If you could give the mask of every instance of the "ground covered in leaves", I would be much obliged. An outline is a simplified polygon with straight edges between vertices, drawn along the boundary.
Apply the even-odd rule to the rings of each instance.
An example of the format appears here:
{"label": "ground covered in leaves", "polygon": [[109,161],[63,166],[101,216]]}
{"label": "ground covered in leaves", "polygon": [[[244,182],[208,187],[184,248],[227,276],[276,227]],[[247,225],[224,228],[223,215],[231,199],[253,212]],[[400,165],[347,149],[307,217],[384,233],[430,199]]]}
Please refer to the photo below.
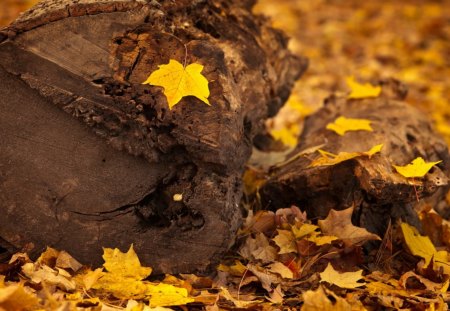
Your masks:
{"label": "ground covered in leaves", "polygon": [[[426,237],[406,223],[392,223],[384,236],[379,236],[351,224],[352,209],[331,212],[325,220],[313,221],[298,207],[293,206],[273,212],[260,210],[255,193],[261,180],[253,178],[250,167],[245,179],[247,199],[244,204],[249,212],[238,235],[236,249],[217,269],[217,275],[212,278],[192,275],[154,276],[150,267],[142,267],[133,249],[125,250],[104,249],[104,267],[94,270],[79,263],[65,252],[49,249],[34,262],[24,253],[17,253],[8,263],[0,264],[0,310],[208,310],[237,309],[264,310],[381,310],[387,309],[428,310],[447,310],[450,297],[448,292],[450,272],[450,223],[437,214],[431,205],[419,214]],[[272,16],[274,26],[284,29],[292,38],[291,49],[310,58],[310,69],[298,83],[288,103],[276,118],[268,122],[269,131],[284,150],[295,145],[302,126],[302,119],[320,107],[324,99],[332,94],[353,96],[355,92],[363,91],[363,96],[376,96],[370,86],[363,87],[358,83],[373,83],[386,78],[397,78],[409,86],[408,102],[420,108],[434,120],[436,127],[450,144],[450,49],[450,1],[403,1],[393,2],[261,0],[255,10]],[[33,1],[3,0],[0,4],[0,23],[5,24]],[[342,131],[342,125],[335,121],[334,130]],[[368,124],[359,124],[367,130]]]}

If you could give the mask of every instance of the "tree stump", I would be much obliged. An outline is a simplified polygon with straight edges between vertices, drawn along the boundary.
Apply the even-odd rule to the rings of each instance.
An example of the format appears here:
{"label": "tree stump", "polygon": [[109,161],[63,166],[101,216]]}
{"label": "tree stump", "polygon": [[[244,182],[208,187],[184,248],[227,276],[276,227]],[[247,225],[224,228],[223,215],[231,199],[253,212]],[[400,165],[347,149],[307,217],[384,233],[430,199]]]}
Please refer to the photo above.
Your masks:
{"label": "tree stump", "polygon": [[[101,265],[102,247],[117,247],[125,251],[133,243],[142,262],[160,272],[170,273],[207,271],[229,247],[240,222],[241,173],[251,152],[253,137],[261,130],[265,119],[275,114],[287,98],[294,82],[307,67],[306,60],[292,55],[287,49],[287,39],[282,33],[271,28],[266,20],[251,14],[252,1],[185,0],[181,1],[119,0],[44,0],[0,32],[0,134],[0,212],[0,251],[11,253],[32,241],[35,255],[48,245],[69,251],[82,263]],[[170,111],[161,88],[141,84],[148,75],[171,59],[204,65],[203,73],[209,82],[211,107],[193,97],[186,97]]]}
{"label": "tree stump", "polygon": [[[395,220],[400,218],[417,224],[413,210],[419,199],[434,195],[431,199],[434,204],[444,197],[448,187],[448,178],[450,174],[450,156],[445,142],[436,131],[432,130],[432,124],[425,114],[401,100],[406,95],[405,88],[395,80],[384,81],[382,96],[378,98],[354,99],[331,97],[327,100],[324,107],[306,119],[303,132],[295,149],[287,157],[286,161],[271,168],[269,180],[260,190],[262,206],[273,209],[287,207],[294,204],[305,210],[310,218],[325,218],[331,209],[341,210],[354,206],[353,222],[375,233],[383,235],[391,218]],[[319,157],[318,148],[336,154],[340,152],[364,152],[379,144],[384,144],[381,152],[370,159],[366,157],[359,157],[331,166],[310,167],[310,163]],[[428,162],[442,160],[442,162],[432,169],[424,178],[408,179],[395,172],[393,164],[400,166],[407,164],[420,155]],[[333,123],[338,116],[371,120],[373,132],[365,131],[348,132],[341,136],[326,128],[328,123]]]}

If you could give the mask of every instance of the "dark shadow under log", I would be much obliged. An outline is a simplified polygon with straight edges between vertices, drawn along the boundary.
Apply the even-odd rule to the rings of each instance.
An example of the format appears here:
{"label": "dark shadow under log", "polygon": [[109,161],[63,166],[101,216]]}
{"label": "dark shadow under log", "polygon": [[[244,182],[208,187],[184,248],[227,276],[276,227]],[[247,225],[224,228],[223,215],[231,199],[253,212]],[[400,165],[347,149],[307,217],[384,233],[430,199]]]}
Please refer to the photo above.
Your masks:
{"label": "dark shadow under log", "polygon": [[[240,221],[241,174],[251,151],[253,138],[261,130],[265,119],[275,114],[288,97],[293,83],[306,68],[306,61],[290,54],[283,34],[269,27],[268,22],[250,12],[250,1],[158,1],[130,0],[90,1],[48,0],[42,2],[0,33],[0,136],[0,248],[12,252],[29,242],[35,243],[35,255],[48,245],[68,251],[84,263],[101,264],[102,247],[118,247],[125,250],[133,243],[143,263],[154,267],[156,271],[170,273],[204,271],[216,263],[232,242]],[[203,73],[208,80],[211,93],[209,107],[193,97],[186,97],[170,111],[162,89],[141,84],[159,65],[168,63],[170,59],[204,64]],[[175,194],[182,194],[182,201],[172,199]]]}

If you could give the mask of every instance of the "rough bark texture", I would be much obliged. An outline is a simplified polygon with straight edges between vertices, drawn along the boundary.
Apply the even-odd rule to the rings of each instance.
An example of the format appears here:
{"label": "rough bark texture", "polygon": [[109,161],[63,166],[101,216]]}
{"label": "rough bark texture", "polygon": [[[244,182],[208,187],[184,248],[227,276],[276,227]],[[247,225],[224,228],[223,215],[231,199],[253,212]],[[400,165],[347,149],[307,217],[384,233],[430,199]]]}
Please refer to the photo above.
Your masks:
{"label": "rough bark texture", "polygon": [[[376,233],[383,234],[391,218],[402,218],[410,222],[416,222],[412,210],[418,199],[434,195],[431,200],[436,203],[444,196],[448,187],[448,178],[450,170],[450,158],[445,141],[432,129],[430,120],[420,111],[400,100],[406,95],[405,90],[397,81],[390,81],[385,83],[382,96],[378,98],[356,100],[332,97],[327,100],[325,106],[307,119],[298,145],[283,164],[272,168],[269,180],[261,190],[262,205],[272,208],[287,207],[294,204],[306,210],[310,218],[324,218],[331,209],[345,209],[355,204],[354,222]],[[377,144],[383,144],[381,154],[374,155],[371,159],[360,157],[331,166],[309,167],[311,161],[318,157],[317,148],[336,154],[343,151],[349,152],[366,151]],[[423,157],[427,162],[443,160],[441,164],[434,168],[422,179],[409,180],[396,173],[392,165],[406,165],[419,156]],[[363,131],[347,132],[343,137],[325,128],[327,124],[333,122],[339,116],[372,120],[373,132]]]}
{"label": "rough bark texture", "polygon": [[[204,271],[219,258],[232,242],[241,217],[238,205],[241,195],[241,173],[251,151],[252,140],[267,117],[273,116],[288,97],[292,84],[306,68],[306,61],[293,56],[286,49],[287,40],[281,33],[269,27],[267,21],[250,13],[251,1],[187,0],[183,1],[105,0],[45,0],[0,33],[0,59],[0,198],[0,247],[11,252],[30,242],[34,242],[36,254],[47,245],[67,250],[84,263],[101,264],[102,247],[118,247],[125,251],[133,242],[142,261],[161,271],[173,273],[180,272]],[[170,111],[161,88],[140,84],[160,65],[175,59],[181,62],[186,58],[187,63],[198,62],[205,66],[203,73],[209,81],[211,107],[194,98],[186,97]],[[172,199],[177,192],[184,196],[181,202]]]}

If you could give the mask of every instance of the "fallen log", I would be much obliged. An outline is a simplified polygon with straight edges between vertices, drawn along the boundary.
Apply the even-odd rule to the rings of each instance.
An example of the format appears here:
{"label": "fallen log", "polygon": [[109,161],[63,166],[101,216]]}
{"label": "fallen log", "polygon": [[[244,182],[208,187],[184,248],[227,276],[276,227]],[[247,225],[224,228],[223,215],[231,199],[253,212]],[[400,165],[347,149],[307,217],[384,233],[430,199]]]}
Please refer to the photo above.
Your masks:
{"label": "fallen log", "polygon": [[[286,157],[286,161],[272,167],[269,173],[270,177],[260,191],[262,206],[271,209],[287,207],[293,204],[307,211],[308,218],[325,218],[331,209],[341,210],[354,206],[353,221],[373,232],[383,235],[390,221],[400,219],[417,224],[417,217],[413,210],[422,198],[432,196],[430,202],[437,203],[444,197],[448,187],[448,178],[450,174],[450,157],[446,143],[432,127],[432,123],[423,112],[402,101],[406,94],[406,88],[396,81],[391,80],[384,82],[382,95],[378,98],[350,99],[333,96],[326,100],[324,107],[306,119],[303,132],[295,149]],[[379,144],[384,144],[380,153],[369,157],[358,157],[330,166],[309,166],[313,161],[320,157],[319,149],[335,154],[342,152],[364,152]],[[407,179],[396,172],[393,165],[402,166],[407,164],[417,157],[423,157],[427,162],[443,160],[423,178]],[[373,131],[352,131],[340,136],[335,132],[326,128],[328,123],[333,123],[339,116],[371,120]]]}
{"label": "fallen log", "polygon": [[[0,182],[0,252],[11,253],[31,242],[35,245],[32,254],[39,254],[47,245],[66,250],[83,263],[101,265],[102,247],[117,247],[125,251],[133,243],[143,263],[154,267],[156,271],[170,273],[207,271],[228,248],[240,223],[241,174],[251,151],[253,138],[261,129],[265,119],[275,114],[288,97],[293,83],[306,68],[307,61],[292,55],[287,49],[287,39],[282,33],[271,28],[266,20],[251,14],[252,1],[224,1],[212,0],[190,1],[102,0],[44,0],[0,32]],[[153,71],[171,59],[204,65],[203,74],[209,82],[211,107],[193,97],[186,97],[170,111],[161,88],[141,84]]]}

